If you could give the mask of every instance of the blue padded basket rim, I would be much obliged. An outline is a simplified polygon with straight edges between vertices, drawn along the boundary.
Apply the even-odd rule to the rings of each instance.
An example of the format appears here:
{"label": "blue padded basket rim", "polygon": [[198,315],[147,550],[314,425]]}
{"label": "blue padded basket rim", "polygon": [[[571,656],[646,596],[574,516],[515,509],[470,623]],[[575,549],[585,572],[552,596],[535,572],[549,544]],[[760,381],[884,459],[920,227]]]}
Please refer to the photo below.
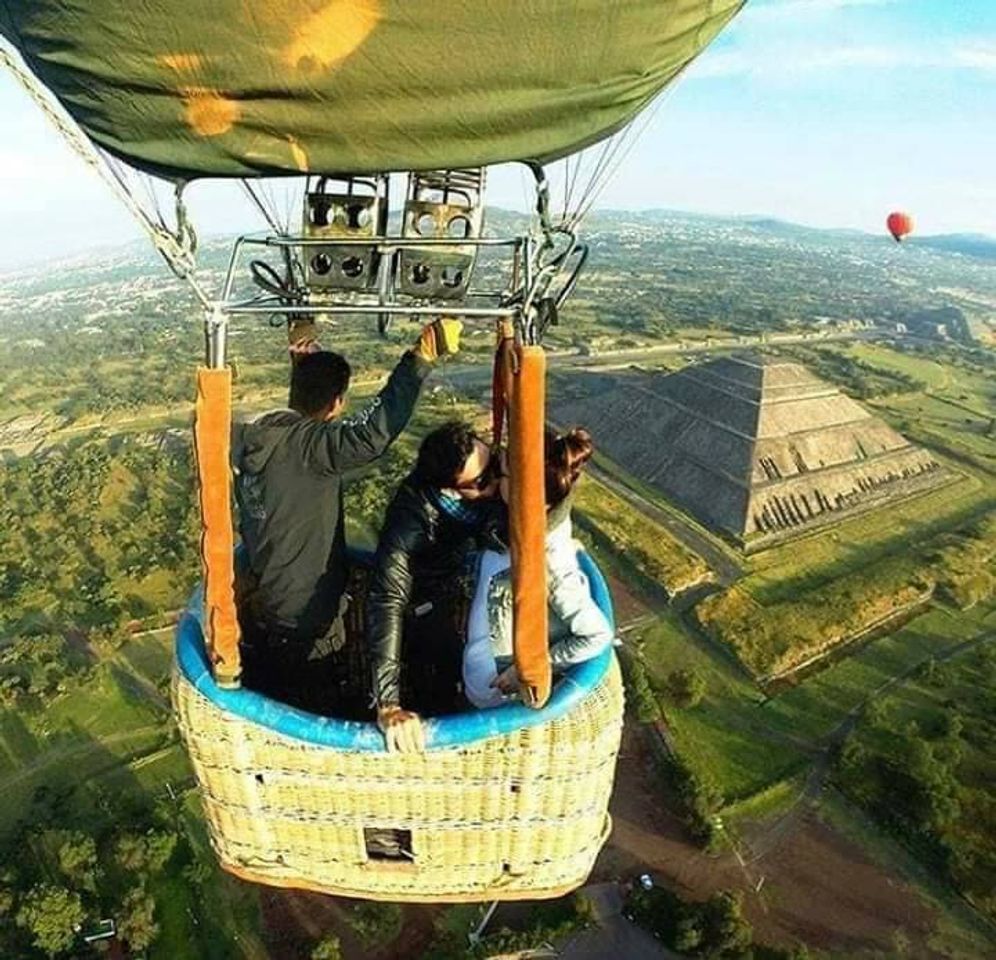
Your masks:
{"label": "blue padded basket rim", "polygon": [[[177,627],[175,652],[178,668],[188,682],[200,693],[225,712],[303,742],[344,750],[368,752],[385,752],[383,736],[375,724],[313,715],[245,689],[230,690],[218,687],[212,676],[205,647],[202,626],[203,604],[202,588],[198,587]],[[540,710],[532,710],[520,704],[508,704],[493,708],[425,720],[426,749],[458,747],[552,721],[566,714],[600,683],[608,671],[614,655],[610,647],[596,657],[570,668],[558,682],[546,706]],[[589,582],[592,596],[614,629],[614,616],[608,587],[599,569],[585,552],[579,550],[579,563]]]}

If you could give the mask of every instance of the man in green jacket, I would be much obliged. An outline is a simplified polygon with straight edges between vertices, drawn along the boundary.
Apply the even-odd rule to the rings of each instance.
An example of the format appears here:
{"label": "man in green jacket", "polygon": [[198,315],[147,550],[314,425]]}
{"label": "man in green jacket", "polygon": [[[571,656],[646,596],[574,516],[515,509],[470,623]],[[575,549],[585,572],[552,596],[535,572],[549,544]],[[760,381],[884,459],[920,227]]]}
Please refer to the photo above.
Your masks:
{"label": "man in green jacket", "polygon": [[446,319],[427,325],[413,348],[405,353],[376,398],[359,415],[342,417],[351,369],[342,355],[300,346],[294,351],[288,409],[272,411],[233,428],[232,458],[242,540],[247,556],[247,569],[239,577],[243,686],[314,712],[331,712],[335,698],[325,666],[344,641],[342,614],[347,573],[343,510],[342,474],[370,464],[382,455],[407,424],[433,362],[442,354],[457,352],[460,322]]}

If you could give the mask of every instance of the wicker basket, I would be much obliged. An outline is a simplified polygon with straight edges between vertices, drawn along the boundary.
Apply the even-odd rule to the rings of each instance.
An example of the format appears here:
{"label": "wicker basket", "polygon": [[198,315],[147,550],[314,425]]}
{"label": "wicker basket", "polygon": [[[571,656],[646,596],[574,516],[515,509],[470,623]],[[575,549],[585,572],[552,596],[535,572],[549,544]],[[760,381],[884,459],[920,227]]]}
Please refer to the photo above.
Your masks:
{"label": "wicker basket", "polygon": [[[608,802],[621,733],[623,698],[618,666],[611,651],[576,667],[559,683],[549,704],[541,712],[514,705],[427,721],[425,754],[387,754],[378,730],[370,724],[312,716],[246,690],[220,690],[211,679],[195,608],[179,624],[173,694],[178,721],[202,790],[211,839],[224,868],[251,881],[373,899],[431,901],[544,898],[562,895],[584,882],[609,831]],[[368,841],[386,830],[402,840],[402,856],[384,858]],[[609,601],[601,576],[585,557],[593,593],[605,609]]]}

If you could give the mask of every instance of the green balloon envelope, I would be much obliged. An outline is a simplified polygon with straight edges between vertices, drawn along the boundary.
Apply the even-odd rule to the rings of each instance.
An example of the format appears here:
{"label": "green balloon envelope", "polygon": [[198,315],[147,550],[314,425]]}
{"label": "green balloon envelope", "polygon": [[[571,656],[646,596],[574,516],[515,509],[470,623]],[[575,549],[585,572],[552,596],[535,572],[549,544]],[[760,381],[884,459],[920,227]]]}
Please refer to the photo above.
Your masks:
{"label": "green balloon envelope", "polygon": [[515,160],[552,161],[603,139],[631,120],[691,62],[743,5],[742,0],[532,0],[514,3],[491,0],[210,0],[0,0],[0,30],[93,141],[138,169],[172,178],[265,176],[331,172],[350,173],[477,166]]}

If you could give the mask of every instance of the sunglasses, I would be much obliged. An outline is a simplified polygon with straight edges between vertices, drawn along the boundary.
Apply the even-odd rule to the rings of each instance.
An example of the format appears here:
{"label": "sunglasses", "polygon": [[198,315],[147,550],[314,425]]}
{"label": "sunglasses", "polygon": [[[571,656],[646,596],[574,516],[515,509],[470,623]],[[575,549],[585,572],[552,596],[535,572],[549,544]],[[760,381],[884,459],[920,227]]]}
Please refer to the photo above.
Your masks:
{"label": "sunglasses", "polygon": [[502,457],[503,451],[493,451],[488,463],[477,477],[459,484],[454,485],[455,490],[472,490],[481,491],[487,488],[495,481],[508,475],[502,468]]}

